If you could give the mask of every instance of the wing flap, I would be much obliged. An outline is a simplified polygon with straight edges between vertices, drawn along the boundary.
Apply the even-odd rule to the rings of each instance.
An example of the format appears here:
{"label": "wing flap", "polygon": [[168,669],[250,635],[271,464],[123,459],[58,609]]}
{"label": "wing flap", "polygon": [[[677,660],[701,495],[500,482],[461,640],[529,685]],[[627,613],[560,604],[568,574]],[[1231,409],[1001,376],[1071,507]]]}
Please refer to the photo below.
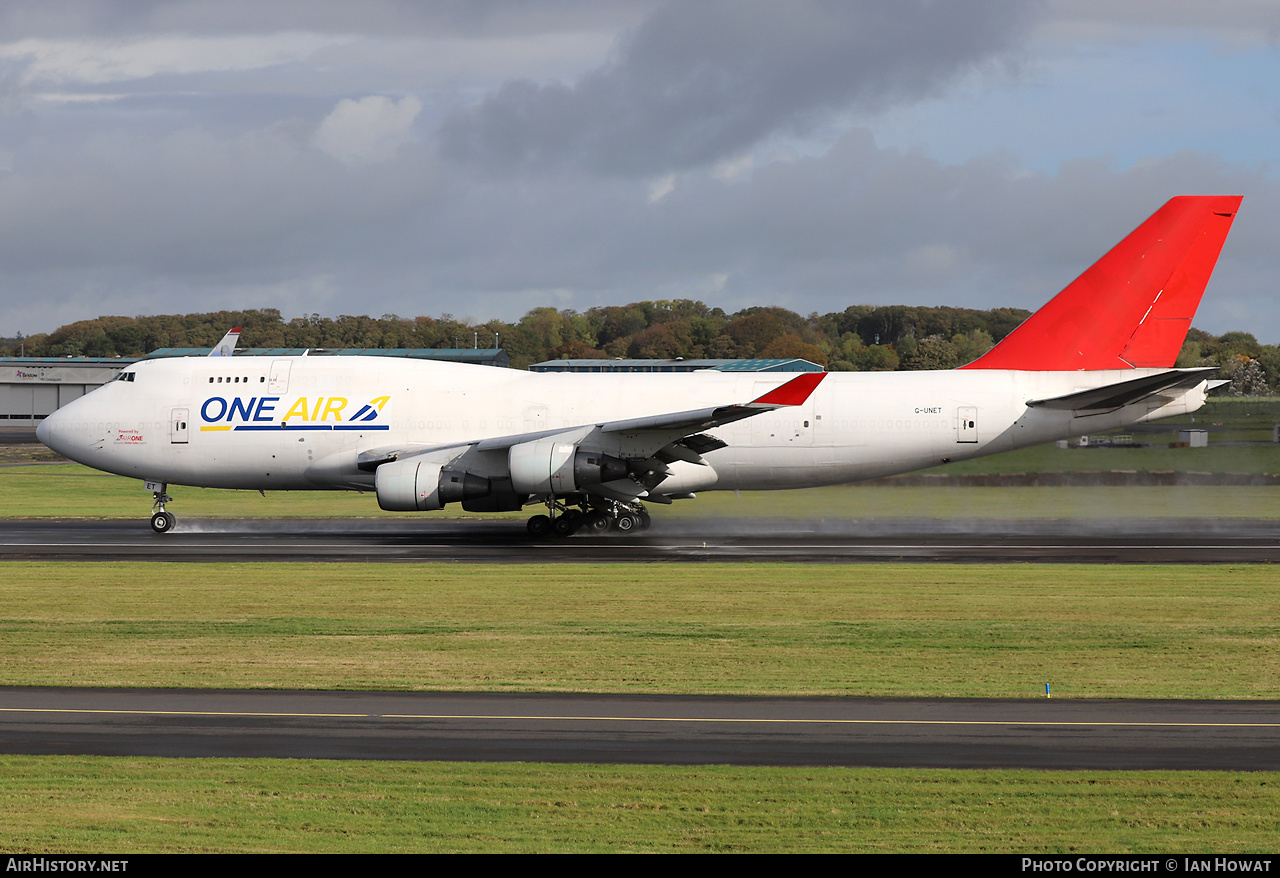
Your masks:
{"label": "wing flap", "polygon": [[594,485],[584,488],[584,492],[624,503],[630,503],[637,499],[649,497],[649,490],[629,478],[605,483]]}

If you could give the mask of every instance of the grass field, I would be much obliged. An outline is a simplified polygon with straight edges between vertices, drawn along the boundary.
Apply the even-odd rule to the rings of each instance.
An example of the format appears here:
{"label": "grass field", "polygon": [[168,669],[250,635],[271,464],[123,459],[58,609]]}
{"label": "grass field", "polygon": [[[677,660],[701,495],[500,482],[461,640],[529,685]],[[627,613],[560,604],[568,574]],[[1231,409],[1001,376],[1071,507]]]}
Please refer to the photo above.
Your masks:
{"label": "grass field", "polygon": [[10,563],[0,564],[0,684],[218,687],[1034,697],[1050,682],[1059,697],[1280,698],[1280,576],[1268,566],[934,565],[627,565],[293,564],[228,564],[215,568],[162,563]]}
{"label": "grass field", "polygon": [[[1280,423],[1280,397],[1213,397],[1207,400],[1206,405],[1192,416],[1181,416],[1154,423],[1161,425],[1187,426],[1191,427],[1204,426],[1229,430],[1264,431],[1269,432],[1274,424]],[[1267,435],[1258,438],[1271,438]]]}
{"label": "grass field", "polygon": [[380,852],[957,852],[1078,853],[1091,852],[1273,852],[1280,827],[1280,787],[1274,775],[1173,772],[911,771],[825,768],[773,768],[355,762],[266,760],[192,760],[0,757],[0,844],[9,852]]}
{"label": "grass field", "polygon": [[[1058,448],[1052,443],[934,468],[927,472],[939,474],[1029,473],[1052,472],[1093,472],[1114,470],[1229,473],[1280,473],[1280,445],[1273,442],[1273,426],[1280,423],[1280,398],[1213,398],[1193,417],[1183,416],[1128,431],[1120,430],[1111,433],[1131,433],[1135,442],[1148,443],[1146,448]],[[1209,445],[1203,448],[1170,448],[1169,443],[1177,440],[1180,428],[1208,429]]]}
{"label": "grass field", "polygon": [[960,475],[997,473],[1085,472],[1132,471],[1141,472],[1280,473],[1280,445],[1266,442],[1250,444],[1212,445],[1200,448],[1171,448],[1165,443],[1143,448],[1120,448],[1094,447],[1061,449],[1051,443],[933,468],[924,472],[937,475]]}
{"label": "grass field", "polygon": [[[1268,567],[645,565],[560,568],[494,565],[288,565],[224,565],[218,577],[193,577],[185,564],[0,564],[0,684],[882,694],[1035,696],[1051,681],[1057,697],[1110,696],[1280,698],[1280,577]],[[1280,832],[1280,786],[1274,773],[903,771],[845,769],[127,759],[4,756],[0,758],[0,846],[12,852],[275,851],[763,851],[1267,852]]]}
{"label": "grass field", "polygon": [[[1050,681],[1057,697],[1280,698],[1280,575],[1266,566],[1216,567],[641,565],[614,568],[445,565],[223,565],[215,578],[180,564],[0,564],[0,684],[188,686],[1034,696]],[[829,769],[126,759],[0,756],[0,847],[13,852],[276,851],[760,851],[1270,852],[1280,834],[1280,781],[1274,773],[896,771]],[[659,521],[703,516],[1048,518],[1093,517],[1280,518],[1280,493],[1270,488],[953,488],[851,487],[751,495],[715,493],[654,511]],[[145,518],[151,500],[136,482],[51,463],[40,467],[0,467],[3,516]],[[946,472],[1032,472],[1100,468],[1276,473],[1277,447],[1065,451],[1044,446],[942,470]],[[182,517],[384,517],[370,494],[277,494],[179,489],[173,509]],[[1231,401],[1214,412],[1224,427],[1213,440],[1261,441],[1280,412]]]}
{"label": "grass field", "polygon": [[[847,520],[887,518],[978,519],[1140,518],[1247,519],[1280,517],[1280,487],[1028,487],[1006,488],[946,486],[928,487],[853,485],[814,489],[766,492],[706,492],[691,500],[650,507],[656,522],[733,518],[786,518]],[[144,522],[150,515],[151,498],[136,480],[101,474],[75,464],[0,467],[1,516],[16,518],[124,518]],[[177,487],[170,490],[175,498],[168,508],[183,522],[201,518],[406,518],[427,521],[438,518],[503,518],[522,521],[534,510],[482,515],[465,513],[455,504],[438,513],[387,513],[379,509],[374,495],[349,492],[273,492],[261,497],[257,492]]]}

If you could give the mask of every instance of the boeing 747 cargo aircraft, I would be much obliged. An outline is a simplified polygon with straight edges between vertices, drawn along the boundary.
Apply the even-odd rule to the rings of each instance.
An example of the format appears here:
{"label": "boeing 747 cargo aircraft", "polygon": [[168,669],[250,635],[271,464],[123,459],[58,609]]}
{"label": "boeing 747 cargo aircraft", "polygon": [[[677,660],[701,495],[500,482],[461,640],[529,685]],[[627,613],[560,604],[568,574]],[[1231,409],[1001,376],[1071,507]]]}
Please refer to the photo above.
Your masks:
{"label": "boeing 747 cargo aircraft", "polygon": [[1175,197],[984,356],[956,370],[877,373],[805,373],[789,379],[762,373],[614,374],[534,373],[465,365],[374,357],[211,357],[141,360],[103,387],[69,403],[39,424],[38,436],[50,449],[97,469],[142,480],[154,496],[152,528],[162,534],[174,526],[170,485],[269,490],[354,490],[374,492],[384,510],[431,511],[455,502],[473,513],[546,506],[527,523],[530,533],[569,535],[579,528],[628,531],[648,525],[645,503],[665,504],[709,490],[769,490],[850,483],[1194,411],[1203,404],[1211,369],[1172,368],[1241,201],[1240,197]]}

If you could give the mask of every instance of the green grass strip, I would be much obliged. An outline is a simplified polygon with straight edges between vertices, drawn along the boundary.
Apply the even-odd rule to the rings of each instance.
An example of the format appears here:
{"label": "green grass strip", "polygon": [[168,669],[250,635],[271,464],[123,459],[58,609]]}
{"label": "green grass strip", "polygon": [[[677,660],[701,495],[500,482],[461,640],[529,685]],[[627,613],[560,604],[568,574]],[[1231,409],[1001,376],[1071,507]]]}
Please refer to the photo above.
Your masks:
{"label": "green grass strip", "polygon": [[1280,832],[1280,785],[1275,774],[1160,772],[919,771],[824,768],[766,768],[238,760],[185,760],[2,756],[0,760],[0,847],[12,852],[266,852],[967,852],[1068,853],[1273,852]]}
{"label": "green grass strip", "polygon": [[[656,522],[722,517],[854,520],[890,518],[1045,519],[1145,518],[1172,519],[1251,519],[1280,517],[1280,487],[897,487],[854,485],[815,489],[741,493],[706,491],[693,500],[649,506]],[[134,519],[143,527],[150,515],[151,499],[140,481],[99,473],[75,464],[0,467],[1,518]],[[539,509],[497,514],[468,514],[455,503],[443,511],[428,513],[389,513],[381,511],[373,493],[311,491],[266,493],[180,487],[169,489],[175,500],[167,507],[182,521],[201,518],[406,518],[427,522],[443,518],[524,520]],[[1013,454],[987,459],[993,465],[980,469],[974,461],[938,472],[1034,472]],[[1103,454],[1109,452],[1061,451],[1051,448],[1050,452],[1079,455]],[[1267,454],[1280,461],[1279,445]],[[1014,463],[994,466],[1008,456]]]}
{"label": "green grass strip", "polygon": [[1280,698],[1280,573],[1268,566],[650,564],[630,565],[294,564],[42,563],[0,563],[0,685],[255,687],[263,688],[889,695],[1016,697],[1041,695],[1047,682],[1060,697]]}

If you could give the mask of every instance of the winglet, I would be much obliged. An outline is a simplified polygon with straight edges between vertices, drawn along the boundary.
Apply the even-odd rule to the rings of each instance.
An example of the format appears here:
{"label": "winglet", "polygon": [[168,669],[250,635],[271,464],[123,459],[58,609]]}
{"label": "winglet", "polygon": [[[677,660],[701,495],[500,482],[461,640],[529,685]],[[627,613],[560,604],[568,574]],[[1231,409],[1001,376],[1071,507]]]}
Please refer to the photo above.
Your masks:
{"label": "winglet", "polygon": [[806,372],[752,401],[751,405],[794,406],[803,404],[828,373],[824,372]]}
{"label": "winglet", "polygon": [[985,355],[961,368],[1051,371],[1106,370],[1173,366],[1242,199],[1238,196],[1180,196],[1171,200]]}

